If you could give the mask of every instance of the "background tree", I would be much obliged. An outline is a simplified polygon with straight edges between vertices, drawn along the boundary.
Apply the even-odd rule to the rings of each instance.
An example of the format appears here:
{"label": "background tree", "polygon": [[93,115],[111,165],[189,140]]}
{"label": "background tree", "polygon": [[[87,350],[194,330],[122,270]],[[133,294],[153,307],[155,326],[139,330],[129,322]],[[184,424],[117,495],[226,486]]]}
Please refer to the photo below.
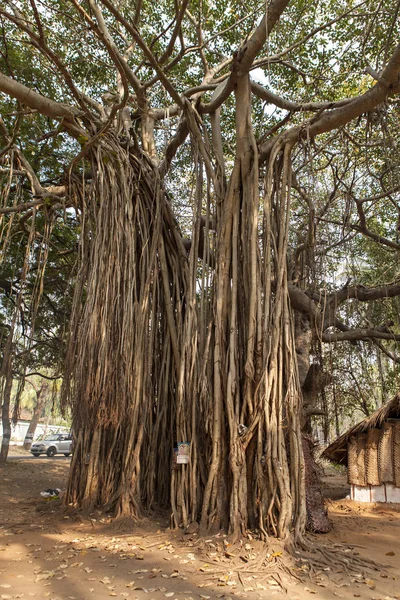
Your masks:
{"label": "background tree", "polygon": [[[1,336],[2,356],[5,386],[2,398],[3,430],[11,434],[11,416],[15,423],[19,415],[19,400],[25,386],[25,376],[53,370],[53,376],[58,378],[65,353],[65,333],[69,322],[74,264],[76,260],[77,244],[76,221],[71,215],[58,222],[50,214],[36,214],[35,208],[30,207],[19,219],[17,210],[3,213],[3,234],[2,261],[0,274]],[[18,199],[28,193],[19,175],[16,183],[7,184],[7,172],[2,175],[4,192],[8,194],[13,204],[18,206]],[[10,414],[12,381],[18,381],[18,389],[13,404],[13,415]],[[8,454],[8,445],[3,443],[3,461]],[[37,159],[38,169],[42,168],[41,160]],[[25,142],[27,133],[21,140]],[[56,165],[56,156],[52,163]],[[9,438],[3,436],[3,442]]]}
{"label": "background tree", "polygon": [[48,372],[43,376],[35,376],[25,377],[25,387],[20,399],[20,407],[31,410],[32,416],[25,437],[23,445],[24,449],[30,450],[40,418],[45,416],[47,422],[51,419],[52,424],[59,422],[63,425],[68,425],[68,421],[61,419],[59,403],[59,395],[61,382],[52,378],[52,373]]}
{"label": "background tree", "polygon": [[[223,527],[238,536],[248,527],[258,527],[261,533],[301,542],[305,524],[304,464],[300,430],[317,409],[314,399],[328,381],[317,359],[323,343],[377,340],[383,352],[392,354],[399,338],[397,324],[380,320],[386,309],[373,311],[375,322],[349,307],[374,302],[388,303],[399,295],[398,273],[364,285],[357,276],[338,286],[332,273],[342,268],[349,251],[370,262],[375,250],[388,260],[399,250],[397,224],[396,136],[400,62],[397,10],[395,2],[328,2],[308,4],[279,0],[251,6],[190,1],[168,3],[59,0],[50,7],[39,1],[7,2],[0,12],[4,27],[0,89],[10,100],[4,120],[3,169],[12,186],[4,187],[2,213],[30,223],[29,253],[36,238],[35,215],[43,215],[44,223],[57,222],[71,209],[79,224],[79,249],[64,375],[64,399],[71,404],[77,438],[66,499],[87,510],[99,505],[121,516],[135,515],[156,505],[170,506],[173,526],[199,522],[202,532]],[[50,177],[44,176],[17,135],[27,120],[38,131],[37,142],[50,139],[66,153]],[[171,470],[174,442],[191,441],[190,464]],[[183,207],[192,223],[189,243],[184,243],[179,222]],[[16,204],[10,190],[20,176],[29,185]],[[29,47],[31,56],[26,69],[20,60]],[[309,402],[301,412],[302,391]],[[201,236],[210,242],[200,249]]]}

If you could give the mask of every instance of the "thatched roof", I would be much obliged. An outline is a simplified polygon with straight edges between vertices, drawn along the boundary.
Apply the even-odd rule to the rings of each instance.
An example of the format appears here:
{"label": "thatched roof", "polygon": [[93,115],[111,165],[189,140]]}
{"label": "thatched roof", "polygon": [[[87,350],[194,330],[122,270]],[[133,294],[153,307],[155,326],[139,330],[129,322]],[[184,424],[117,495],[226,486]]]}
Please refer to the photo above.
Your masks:
{"label": "thatched roof", "polygon": [[393,418],[400,419],[400,393],[397,393],[395,397],[389,402],[380,408],[371,415],[350,429],[339,437],[329,446],[325,449],[321,456],[333,462],[341,464],[347,464],[347,451],[348,441],[350,437],[358,433],[364,433],[373,428],[381,429],[385,420]]}

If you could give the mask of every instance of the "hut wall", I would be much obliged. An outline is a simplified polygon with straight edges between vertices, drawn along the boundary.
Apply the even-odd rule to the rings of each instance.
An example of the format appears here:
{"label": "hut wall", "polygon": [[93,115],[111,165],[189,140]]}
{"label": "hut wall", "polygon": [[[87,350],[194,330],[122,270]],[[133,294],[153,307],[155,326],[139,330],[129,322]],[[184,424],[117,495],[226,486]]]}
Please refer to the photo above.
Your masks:
{"label": "hut wall", "polygon": [[394,441],[393,439],[394,429],[391,422],[385,422],[383,426],[378,448],[378,457],[380,480],[384,483],[394,483]]}
{"label": "hut wall", "polygon": [[370,486],[370,494],[371,502],[386,502],[387,498],[386,497],[386,492],[385,485],[379,485],[377,486]]}
{"label": "hut wall", "polygon": [[365,456],[366,470],[366,476],[367,484],[374,486],[379,486],[381,482],[379,474],[378,455],[378,448],[379,442],[381,435],[381,430],[372,428],[368,430]]}
{"label": "hut wall", "polygon": [[394,503],[400,503],[400,487],[396,487],[392,484],[385,484],[387,498],[387,502]]}
{"label": "hut wall", "polygon": [[351,485],[351,499],[363,502],[393,502],[400,503],[400,420],[389,420],[384,423],[382,429],[372,428],[367,432],[352,436],[348,442],[348,480]]}
{"label": "hut wall", "polygon": [[358,484],[357,456],[357,440],[356,436],[352,436],[348,441],[348,466],[347,470],[348,482],[350,484]]}
{"label": "hut wall", "polygon": [[400,488],[400,421],[393,424],[393,452],[394,474],[394,482],[395,486]]}
{"label": "hut wall", "polygon": [[365,486],[367,482],[366,480],[365,455],[367,439],[367,434],[360,434],[351,438],[350,438],[348,446],[348,484],[355,484],[359,486]]}
{"label": "hut wall", "polygon": [[365,486],[358,486],[354,484],[351,487],[351,493],[350,495],[351,499],[360,502],[377,502],[400,503],[400,488],[396,487],[392,484],[383,484],[379,486],[373,486],[369,485]]}

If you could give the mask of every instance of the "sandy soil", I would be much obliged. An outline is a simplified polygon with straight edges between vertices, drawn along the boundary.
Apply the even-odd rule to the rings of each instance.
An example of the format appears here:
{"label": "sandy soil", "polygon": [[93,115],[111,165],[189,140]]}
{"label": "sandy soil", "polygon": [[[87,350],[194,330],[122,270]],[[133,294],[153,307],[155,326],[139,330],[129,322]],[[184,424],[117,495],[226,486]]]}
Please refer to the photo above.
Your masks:
{"label": "sandy soil", "polygon": [[289,598],[293,600],[352,598],[375,600],[400,599],[400,505],[362,505],[343,499],[348,491],[343,475],[333,471],[325,478],[326,488],[332,498],[329,505],[334,528],[327,536],[312,536],[312,540],[331,548],[341,547],[342,555],[350,559],[358,556],[371,559],[384,566],[350,576],[337,564],[326,570],[314,570],[310,577],[307,564],[299,560],[290,564],[294,577],[284,570],[288,563],[278,542],[272,540],[268,549],[250,535],[242,544],[233,546],[224,535],[211,536],[206,540],[199,540],[196,533],[171,532],[161,518],[120,529],[108,519],[98,514],[85,518],[64,510],[59,500],[42,499],[39,492],[47,488],[64,488],[70,461],[45,458],[20,459],[8,462],[0,471],[0,600],[31,598],[57,600],[103,599],[113,597],[143,600],[195,600],[248,598],[258,600]]}

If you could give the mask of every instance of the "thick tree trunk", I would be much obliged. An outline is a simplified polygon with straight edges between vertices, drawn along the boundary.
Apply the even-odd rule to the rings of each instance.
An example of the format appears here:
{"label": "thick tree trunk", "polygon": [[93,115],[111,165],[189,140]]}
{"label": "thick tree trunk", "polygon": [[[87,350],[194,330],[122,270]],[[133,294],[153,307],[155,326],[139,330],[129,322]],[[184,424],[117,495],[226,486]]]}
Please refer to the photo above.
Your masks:
{"label": "thick tree trunk", "polygon": [[315,532],[325,533],[330,530],[330,524],[328,519],[322,487],[314,454],[311,417],[324,412],[316,407],[318,395],[329,380],[323,372],[322,367],[317,363],[310,364],[310,356],[312,352],[312,344],[313,338],[312,331],[308,316],[295,310],[295,328],[296,348],[299,376],[303,397],[302,434],[302,440],[305,465],[307,522],[307,528]]}
{"label": "thick tree trunk", "polygon": [[312,437],[303,433],[303,449],[305,462],[306,490],[307,522],[307,528],[316,533],[326,533],[330,531],[332,526],[328,518],[328,513],[325,504],[325,500],[322,491],[321,483],[317,467],[314,456],[314,445]]}
{"label": "thick tree trunk", "polygon": [[[249,79],[244,77],[237,89],[237,155],[230,182],[217,213],[217,235],[213,314],[207,290],[199,302],[198,285],[198,255],[202,223],[203,173],[208,161],[189,106],[187,116],[194,145],[198,144],[197,201],[195,224],[189,256],[174,229],[154,166],[121,150],[111,135],[93,156],[93,173],[98,173],[86,205],[80,277],[76,293],[64,391],[72,399],[76,440],[66,500],[90,511],[98,505],[119,515],[138,515],[143,508],[165,503],[169,488],[173,526],[186,526],[199,518],[202,532],[224,528],[235,537],[256,523],[265,537],[271,534],[287,539],[300,539],[305,528],[304,469],[300,430],[301,398],[295,354],[294,329],[290,311],[286,265],[290,195],[290,146],[275,148],[266,180],[263,251],[259,246],[259,192],[257,151],[251,125]],[[189,463],[172,470],[173,441],[190,443]],[[101,157],[109,144],[107,151],[107,162]],[[277,283],[273,290],[272,271]],[[225,190],[222,180],[217,189]],[[208,262],[203,256],[203,270]]]}
{"label": "thick tree trunk", "polygon": [[[66,500],[90,511],[98,505],[119,515],[136,515],[155,504],[165,504],[169,489],[173,526],[186,526],[199,518],[202,532],[224,528],[236,538],[256,523],[265,537],[272,534],[285,539],[301,539],[305,526],[304,464],[300,429],[301,397],[287,279],[287,251],[290,204],[291,146],[276,144],[265,180],[262,250],[259,239],[259,167],[250,116],[250,83],[247,75],[239,81],[236,93],[237,156],[228,187],[212,182],[223,195],[216,216],[217,235],[213,286],[203,283],[200,298],[198,288],[198,257],[201,234],[205,170],[210,185],[209,159],[190,105],[185,110],[198,162],[194,227],[189,256],[174,226],[154,163],[121,148],[113,134],[105,136],[92,156],[92,190],[85,190],[80,274],[75,299],[63,394],[72,399],[76,440]],[[189,462],[171,470],[173,441],[190,443]],[[203,270],[210,264],[203,251]]]}
{"label": "thick tree trunk", "polygon": [[[301,537],[305,525],[304,486],[304,469],[300,439],[300,394],[288,297],[286,265],[290,164],[290,148],[279,147],[272,156],[266,184],[264,215],[264,246],[261,254],[259,246],[259,189],[257,151],[250,120],[250,92],[248,78],[242,77],[236,86],[236,132],[238,143],[235,163],[228,188],[217,216],[217,240],[215,286],[215,338],[214,353],[212,457],[203,499],[201,529],[206,530],[216,523],[221,526],[217,499],[227,492],[229,500],[229,532],[235,536],[242,534],[255,520],[265,536],[272,534],[288,539]],[[226,488],[216,486],[221,475],[225,478]],[[272,268],[276,279],[276,293],[272,288]],[[224,458],[222,439],[230,451]]]}

